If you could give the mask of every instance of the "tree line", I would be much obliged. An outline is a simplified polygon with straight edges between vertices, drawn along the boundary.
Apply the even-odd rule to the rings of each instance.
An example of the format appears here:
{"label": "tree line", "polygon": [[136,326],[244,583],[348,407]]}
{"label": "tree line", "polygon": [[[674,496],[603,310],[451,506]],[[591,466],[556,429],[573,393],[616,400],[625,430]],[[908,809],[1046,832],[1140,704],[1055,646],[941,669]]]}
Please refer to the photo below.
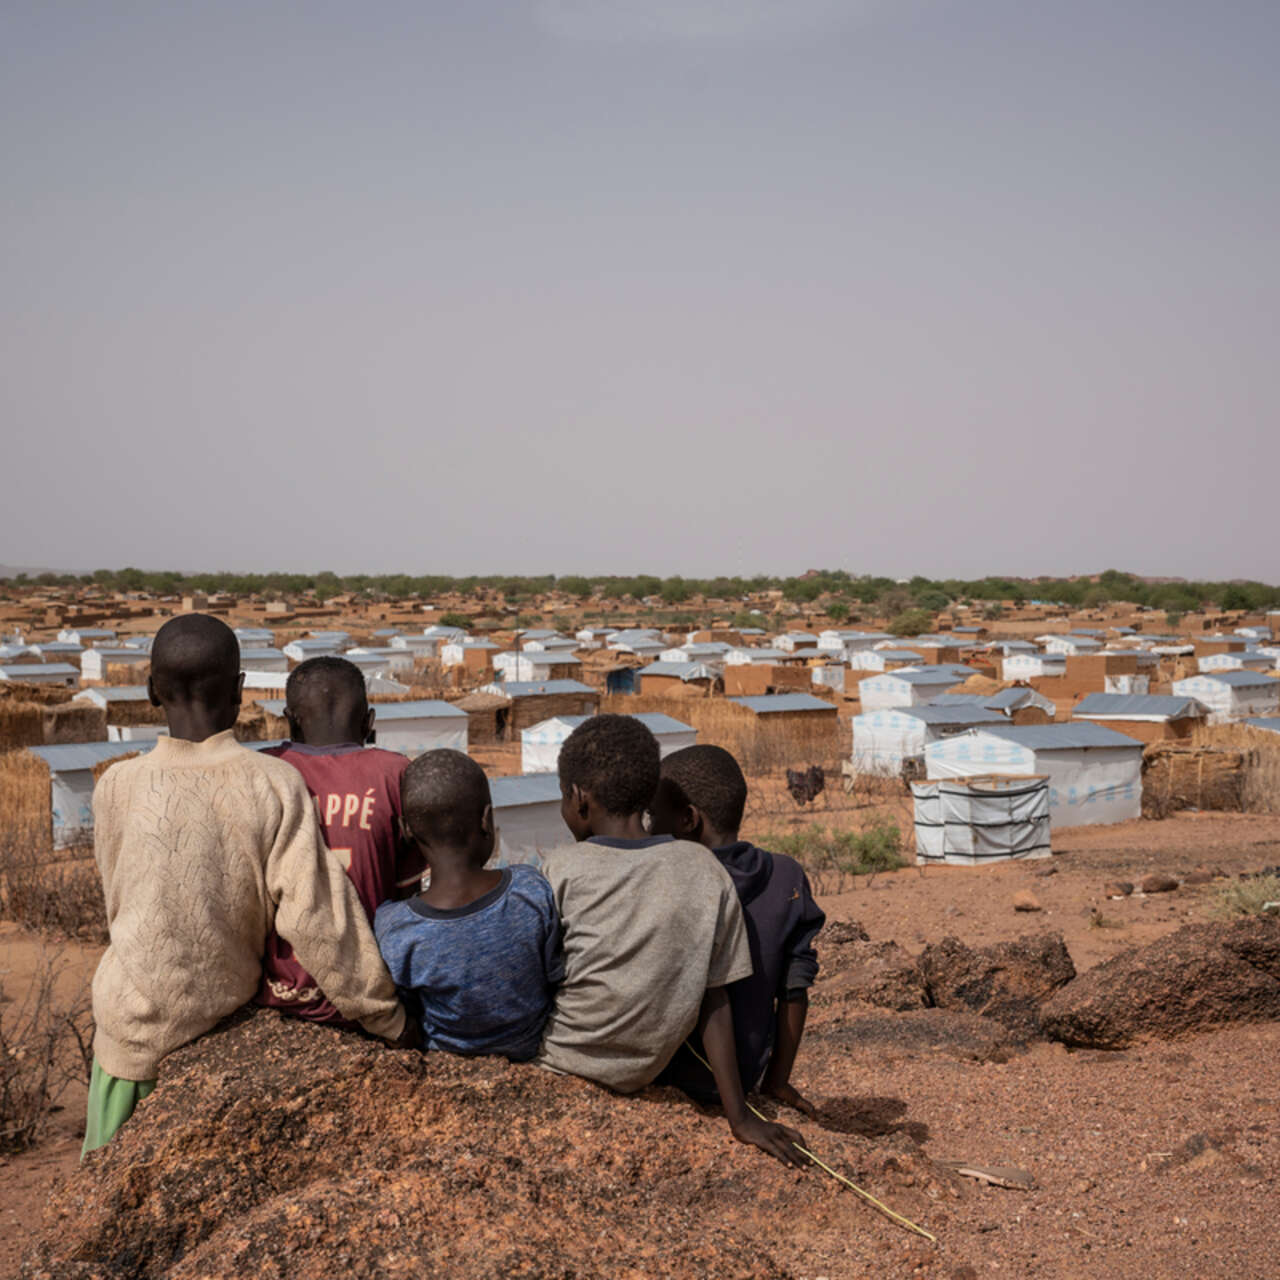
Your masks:
{"label": "tree line", "polygon": [[915,577],[906,582],[882,576],[853,574],[844,570],[813,570],[803,575],[695,578],[641,574],[630,576],[597,575],[469,576],[389,574],[283,573],[244,574],[153,571],[129,567],[117,570],[101,569],[82,575],[45,573],[0,579],[2,586],[97,587],[110,591],[170,595],[225,592],[241,596],[310,596],[322,601],[344,594],[391,600],[430,599],[447,593],[489,594],[515,606],[555,590],[584,602],[594,599],[641,601],[655,599],[671,607],[699,598],[741,602],[766,591],[780,591],[785,599],[800,604],[819,604],[835,619],[858,617],[859,611],[894,616],[911,609],[936,613],[958,602],[987,607],[985,612],[997,617],[999,605],[1039,600],[1083,609],[1121,601],[1177,614],[1208,608],[1254,611],[1280,608],[1280,587],[1252,581],[1146,583],[1131,573],[1110,569],[1092,579],[986,577],[974,580]]}

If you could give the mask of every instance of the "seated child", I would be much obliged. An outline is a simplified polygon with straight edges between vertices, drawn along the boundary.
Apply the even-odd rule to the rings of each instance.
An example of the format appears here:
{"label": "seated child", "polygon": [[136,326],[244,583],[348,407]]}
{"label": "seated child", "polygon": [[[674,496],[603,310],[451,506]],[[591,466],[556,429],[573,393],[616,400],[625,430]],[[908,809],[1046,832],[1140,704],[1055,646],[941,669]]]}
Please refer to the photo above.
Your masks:
{"label": "seated child", "polygon": [[[756,1088],[810,1115],[814,1110],[789,1082],[804,1027],[808,1004],[807,992],[819,969],[813,941],[826,919],[814,901],[804,870],[789,856],[769,853],[737,838],[747,799],[747,781],[730,752],[714,745],[695,745],[670,754],[661,764],[661,781],[652,808],[653,829],[709,847],[731,877],[743,908],[753,964],[753,974],[728,986],[741,1079],[748,1090]],[[695,1096],[714,1096],[714,1083],[709,1073],[688,1050],[681,1050],[662,1082],[677,1084]]]}
{"label": "seated child", "polygon": [[252,997],[261,982],[264,941],[273,925],[319,981],[339,1012],[375,1035],[397,1040],[405,1031],[405,1017],[355,889],[323,843],[311,798],[296,769],[238,744],[233,732],[242,693],[237,639],[227,624],[210,615],[190,614],[171,619],[159,630],[151,652],[150,697],[165,710],[169,731],[148,753],[108,769],[94,791],[95,857],[102,875],[110,942],[93,978],[94,1043],[85,1150],[105,1145],[152,1086],[164,1055],[200,1036]]}
{"label": "seated child", "polygon": [[[370,922],[380,903],[416,890],[426,866],[417,847],[402,835],[400,785],[409,760],[399,753],[363,746],[372,733],[376,710],[368,705],[364,676],[352,662],[338,656],[324,656],[306,660],[293,670],[287,681],[285,714],[292,741],[262,753],[288,761],[301,775],[315,803],[326,841],[354,886]],[[272,929],[265,946],[262,979],[255,1002],[308,1020],[341,1026],[351,1025],[326,997],[320,985],[297,959],[289,942]]]}
{"label": "seated child", "polygon": [[384,903],[376,912],[374,926],[383,957],[398,987],[421,1021],[426,1048],[466,1055],[495,1054],[522,1061],[536,1054],[557,985],[563,977],[558,916],[549,884],[535,868],[522,865],[486,871],[496,838],[488,781],[481,767],[462,752],[435,749],[411,763],[402,778],[403,822],[430,869],[429,888],[405,901]]}
{"label": "seated child", "polygon": [[751,976],[751,957],[741,909],[729,875],[703,846],[645,831],[644,816],[659,782],[659,747],[647,727],[630,716],[596,715],[579,725],[563,744],[558,762],[564,821],[580,844],[551,851],[544,859],[544,871],[554,891],[564,928],[565,975],[536,1061],[552,1070],[583,1076],[627,1094],[651,1083],[691,1033],[698,1029],[734,1136],[800,1168],[806,1164],[792,1145],[801,1139],[794,1131],[755,1118],[747,1108],[737,1066],[727,985]]}

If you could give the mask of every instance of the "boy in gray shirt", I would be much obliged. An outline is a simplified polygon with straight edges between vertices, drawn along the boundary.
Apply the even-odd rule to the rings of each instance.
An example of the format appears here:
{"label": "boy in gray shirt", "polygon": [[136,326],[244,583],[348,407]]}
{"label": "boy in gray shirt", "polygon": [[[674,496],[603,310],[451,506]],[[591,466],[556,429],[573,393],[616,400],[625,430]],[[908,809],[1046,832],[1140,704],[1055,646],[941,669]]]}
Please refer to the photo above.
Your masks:
{"label": "boy in gray shirt", "polygon": [[579,844],[550,852],[543,861],[562,920],[565,973],[535,1061],[549,1069],[588,1078],[627,1094],[651,1083],[693,1030],[699,1031],[733,1135],[798,1168],[807,1166],[794,1145],[803,1141],[795,1131],[754,1118],[747,1108],[735,1053],[733,1024],[726,986],[751,975],[752,963],[739,899],[729,876],[705,846],[644,832],[644,814],[659,783],[659,747],[649,729],[630,716],[596,715],[571,733],[558,756],[563,818]]}

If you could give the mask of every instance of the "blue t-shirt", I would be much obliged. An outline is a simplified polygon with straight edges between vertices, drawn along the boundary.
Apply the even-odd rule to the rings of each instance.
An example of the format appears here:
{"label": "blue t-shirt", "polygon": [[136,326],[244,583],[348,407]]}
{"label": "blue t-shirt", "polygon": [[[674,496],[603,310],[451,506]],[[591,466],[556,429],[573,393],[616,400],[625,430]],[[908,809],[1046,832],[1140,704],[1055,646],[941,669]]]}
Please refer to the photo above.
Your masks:
{"label": "blue t-shirt", "polygon": [[499,886],[463,908],[434,909],[419,898],[385,902],[375,911],[374,930],[383,958],[409,1009],[419,1013],[427,1048],[466,1055],[499,1054],[514,1060],[528,1059],[537,1052],[558,984],[564,977],[559,917],[550,885],[533,866],[518,865],[503,869]]}

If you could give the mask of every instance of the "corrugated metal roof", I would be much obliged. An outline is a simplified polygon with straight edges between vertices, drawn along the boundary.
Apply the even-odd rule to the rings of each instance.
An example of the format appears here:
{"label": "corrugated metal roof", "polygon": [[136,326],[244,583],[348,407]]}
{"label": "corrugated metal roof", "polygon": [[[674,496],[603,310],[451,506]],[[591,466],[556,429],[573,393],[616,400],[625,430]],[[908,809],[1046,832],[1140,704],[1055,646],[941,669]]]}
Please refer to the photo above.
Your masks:
{"label": "corrugated metal roof", "polygon": [[240,654],[241,660],[268,660],[285,658],[283,651],[275,648],[268,647],[264,648],[241,648]]}
{"label": "corrugated metal roof", "polygon": [[34,673],[46,677],[63,678],[74,677],[79,678],[80,670],[71,664],[30,662],[32,663],[16,664],[0,666],[0,670],[8,680],[33,682],[32,677]]}
{"label": "corrugated metal roof", "polygon": [[74,696],[73,701],[115,702],[136,701],[150,701],[146,685],[135,685],[133,686],[95,686]]}
{"label": "corrugated metal roof", "polygon": [[375,725],[380,722],[403,719],[414,719],[426,717],[443,718],[466,718],[466,711],[442,700],[414,700],[401,702],[387,702],[374,704],[376,711]]}
{"label": "corrugated metal roof", "polygon": [[633,717],[645,725],[656,735],[664,733],[687,733],[693,731],[693,727],[665,714],[659,713],[635,713]]}
{"label": "corrugated metal roof", "polygon": [[903,714],[908,715],[932,725],[962,724],[1006,723],[1005,716],[999,712],[977,704],[968,704],[960,705],[931,703],[917,706],[904,707],[893,709]]}
{"label": "corrugated metal roof", "polygon": [[740,647],[734,651],[750,655],[750,661],[754,663],[761,663],[779,661],[795,657],[792,653],[774,648],[762,648]]}
{"label": "corrugated metal roof", "polygon": [[870,651],[878,654],[884,661],[901,661],[920,662],[923,656],[919,651],[906,649],[884,649]]}
{"label": "corrugated metal roof", "polygon": [[1247,719],[1243,722],[1252,727],[1262,730],[1276,733],[1280,733],[1280,717],[1256,717]]}
{"label": "corrugated metal roof", "polygon": [[1259,687],[1279,684],[1272,677],[1265,673],[1234,669],[1223,671],[1203,671],[1187,679],[1209,679],[1235,687]]}
{"label": "corrugated metal roof", "polygon": [[1195,699],[1188,696],[1094,693],[1089,695],[1072,709],[1072,716],[1104,715],[1117,717],[1132,716],[1155,716],[1171,719],[1203,714],[1203,709]]}
{"label": "corrugated metal roof", "polygon": [[809,694],[801,693],[784,693],[769,695],[737,696],[727,700],[746,707],[757,714],[822,710],[833,710],[833,704]]}
{"label": "corrugated metal roof", "polygon": [[541,803],[561,803],[561,792],[558,776],[554,773],[534,774],[491,778],[490,783],[491,799],[494,809]]}
{"label": "corrugated metal roof", "polygon": [[527,696],[577,694],[596,694],[597,691],[579,681],[567,679],[539,682],[505,682],[484,687],[486,692],[495,692],[507,697],[513,698]]}
{"label": "corrugated metal roof", "polygon": [[994,725],[972,730],[976,733],[988,733],[1032,751],[1044,751],[1060,749],[1117,748],[1141,748],[1142,744],[1137,740],[1098,724],[1082,722],[1037,726]]}
{"label": "corrugated metal roof", "polygon": [[69,772],[92,769],[103,762],[122,755],[147,752],[154,744],[150,740],[122,742],[98,742],[78,744],[66,744],[26,748],[33,754],[43,759],[52,772]]}
{"label": "corrugated metal roof", "polygon": [[[961,682],[965,677],[958,677],[949,669],[941,667],[933,667],[925,669],[905,669],[879,673],[867,679],[876,681],[891,680],[901,680],[911,684],[953,685]],[[970,670],[969,675],[975,674]]]}
{"label": "corrugated metal roof", "polygon": [[641,677],[648,676],[671,677],[685,681],[697,679],[715,679],[715,672],[705,664],[690,662],[655,662],[639,669],[636,674]]}

